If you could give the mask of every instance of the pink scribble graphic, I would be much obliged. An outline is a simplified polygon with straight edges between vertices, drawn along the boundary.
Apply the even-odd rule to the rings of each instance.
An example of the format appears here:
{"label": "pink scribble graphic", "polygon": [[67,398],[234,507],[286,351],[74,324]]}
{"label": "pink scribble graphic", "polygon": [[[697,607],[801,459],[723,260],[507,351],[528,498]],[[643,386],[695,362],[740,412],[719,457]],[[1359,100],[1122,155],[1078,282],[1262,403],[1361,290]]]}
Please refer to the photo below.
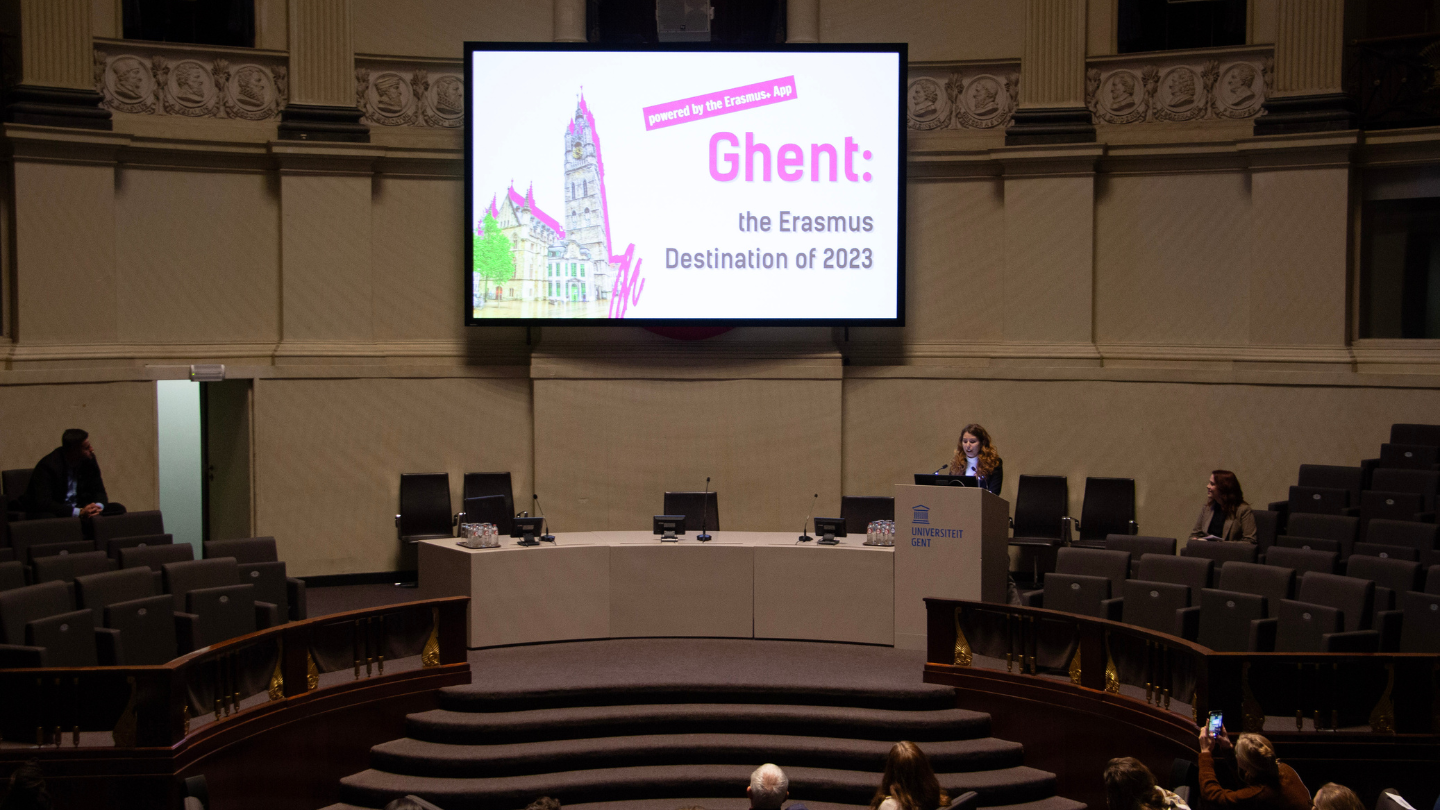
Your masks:
{"label": "pink scribble graphic", "polygon": [[610,303],[609,318],[625,318],[630,305],[634,304],[638,305],[645,281],[641,272],[642,260],[634,260],[635,245],[631,244],[624,255],[612,258],[612,262],[618,259],[617,272]]}

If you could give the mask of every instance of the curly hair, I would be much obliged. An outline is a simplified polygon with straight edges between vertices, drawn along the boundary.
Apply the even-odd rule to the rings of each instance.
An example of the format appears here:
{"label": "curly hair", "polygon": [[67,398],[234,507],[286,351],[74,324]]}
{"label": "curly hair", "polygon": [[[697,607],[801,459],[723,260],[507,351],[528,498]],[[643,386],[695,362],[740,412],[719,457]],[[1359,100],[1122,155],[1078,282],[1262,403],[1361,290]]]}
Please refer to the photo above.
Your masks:
{"label": "curly hair", "polygon": [[1212,471],[1215,487],[1215,493],[1209,500],[1211,506],[1218,510],[1222,511],[1229,517],[1234,517],[1238,506],[1246,503],[1241,486],[1235,474],[1229,470],[1216,470]]}
{"label": "curly hair", "polygon": [[999,465],[1000,457],[992,442],[990,435],[982,426],[976,423],[972,423],[965,426],[960,435],[955,452],[950,465],[950,475],[963,475],[968,465],[968,460],[963,451],[963,438],[967,433],[979,440],[980,446],[977,462],[977,474],[982,477],[990,475]]}

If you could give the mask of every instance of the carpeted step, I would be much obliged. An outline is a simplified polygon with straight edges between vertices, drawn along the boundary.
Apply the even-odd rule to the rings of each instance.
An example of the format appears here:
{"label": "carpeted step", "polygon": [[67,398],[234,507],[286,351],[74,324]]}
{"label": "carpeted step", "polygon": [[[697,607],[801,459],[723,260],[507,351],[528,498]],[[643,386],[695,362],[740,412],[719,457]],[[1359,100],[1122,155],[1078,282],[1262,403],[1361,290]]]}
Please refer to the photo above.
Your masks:
{"label": "carpeted step", "polygon": [[[809,767],[882,772],[892,742],[844,738],[750,734],[703,734],[699,733],[588,738],[517,744],[483,745],[455,745],[410,739],[390,741],[372,748],[371,767],[394,774],[449,777],[494,777],[643,765],[750,764],[765,761],[785,762],[787,767]],[[1023,765],[1024,751],[1020,744],[990,737],[926,743],[925,750],[935,771],[958,773]]]}
{"label": "carpeted step", "polygon": [[702,703],[759,703],[824,706],[845,706],[916,711],[946,709],[956,705],[953,688],[918,683],[907,688],[820,685],[813,683],[773,684],[761,680],[720,684],[649,681],[641,679],[624,683],[610,684],[573,685],[551,688],[497,688],[474,684],[441,688],[440,703],[442,708],[458,711],[491,712],[579,706]]}
{"label": "carpeted step", "polygon": [[[510,810],[524,806],[536,797],[546,795],[559,799],[564,804],[713,795],[736,795],[736,787],[746,785],[754,765],[709,765],[628,766],[624,767],[524,775],[488,779],[406,776],[370,770],[341,779],[341,794],[344,801],[378,808],[397,795],[412,794],[422,796],[448,810]],[[1019,766],[966,773],[937,773],[941,786],[954,796],[971,789],[980,793],[982,806],[1039,801],[1054,796],[1054,774],[1027,767]],[[872,798],[879,776],[873,772],[801,767],[787,768],[793,799],[862,804]]]}
{"label": "carpeted step", "polygon": [[619,705],[486,713],[439,709],[407,716],[406,734],[413,739],[441,743],[483,745],[619,736],[690,733],[728,733],[831,737],[894,741],[904,739],[921,742],[989,737],[990,718],[987,714],[954,708],[932,711],[902,711],[870,708],[755,704],[683,704],[675,705]]}
{"label": "carpeted step", "polygon": [[[750,804],[747,798],[683,798],[587,803],[564,806],[564,810],[675,810],[680,807],[695,806],[702,807],[706,810],[749,810]],[[1084,803],[1057,797],[1042,800],[1011,805],[991,805],[989,810],[1088,810]],[[868,810],[869,804],[841,804],[811,800],[803,802],[807,810]],[[353,810],[351,805],[336,805],[325,810]]]}

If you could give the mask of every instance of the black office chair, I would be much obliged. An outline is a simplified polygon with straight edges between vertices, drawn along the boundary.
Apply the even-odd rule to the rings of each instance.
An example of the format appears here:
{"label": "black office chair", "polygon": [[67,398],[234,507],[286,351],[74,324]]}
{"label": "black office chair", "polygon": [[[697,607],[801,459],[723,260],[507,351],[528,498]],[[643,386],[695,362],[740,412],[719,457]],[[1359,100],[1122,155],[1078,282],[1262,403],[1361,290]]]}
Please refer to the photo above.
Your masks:
{"label": "black office chair", "polygon": [[720,529],[718,517],[718,494],[714,491],[706,492],[666,492],[663,497],[663,515],[686,515],[685,528],[687,532],[699,532],[702,527],[702,520],[707,531],[716,531]]}
{"label": "black office chair", "polygon": [[1137,534],[1134,480],[1129,478],[1111,478],[1087,477],[1079,527],[1079,538],[1074,545],[1091,548],[1105,548],[1105,538],[1111,534]]}
{"label": "black office chair", "polygon": [[0,489],[12,502],[18,502],[26,493],[33,468],[24,468],[20,469],[11,469],[0,471]]}
{"label": "black office chair", "polygon": [[1017,568],[1011,574],[1024,576],[1028,572],[1031,584],[1038,588],[1042,585],[1044,575],[1055,570],[1057,550],[1064,544],[1069,528],[1068,507],[1068,479],[1064,476],[1038,475],[1021,475],[1018,479],[1012,537],[1008,544],[1018,550]]}
{"label": "black office chair", "polygon": [[[502,534],[508,534],[511,527],[511,519],[518,511],[514,503],[511,472],[492,472],[490,473],[464,473],[462,485],[462,507],[467,499],[490,496],[500,496],[504,498],[504,512],[508,516],[504,525],[497,523],[497,527]],[[530,506],[521,506],[521,510],[530,511]]]}
{"label": "black office chair", "polygon": [[881,520],[894,521],[894,498],[885,496],[842,496],[840,516],[845,522],[847,535],[864,535],[870,523]]}
{"label": "black office chair", "polygon": [[503,536],[509,536],[513,523],[513,516],[509,511],[509,506],[502,495],[490,495],[464,498],[464,511],[460,513],[458,520],[461,523],[489,523],[495,525],[499,534]]}
{"label": "black office chair", "polygon": [[453,514],[450,507],[450,493],[447,473],[412,474],[401,474],[400,489],[400,511],[395,518],[399,540],[403,543],[413,543],[421,540],[453,536]]}

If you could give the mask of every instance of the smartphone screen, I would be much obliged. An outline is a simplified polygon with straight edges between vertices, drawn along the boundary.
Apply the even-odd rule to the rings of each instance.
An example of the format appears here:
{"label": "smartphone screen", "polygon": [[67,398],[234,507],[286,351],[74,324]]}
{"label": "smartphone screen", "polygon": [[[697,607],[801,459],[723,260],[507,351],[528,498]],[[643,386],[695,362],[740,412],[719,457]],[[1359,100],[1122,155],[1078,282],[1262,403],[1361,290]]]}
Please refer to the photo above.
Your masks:
{"label": "smartphone screen", "polygon": [[1212,737],[1217,736],[1223,731],[1223,714],[1219,711],[1211,711],[1208,717],[1208,728],[1209,732]]}

